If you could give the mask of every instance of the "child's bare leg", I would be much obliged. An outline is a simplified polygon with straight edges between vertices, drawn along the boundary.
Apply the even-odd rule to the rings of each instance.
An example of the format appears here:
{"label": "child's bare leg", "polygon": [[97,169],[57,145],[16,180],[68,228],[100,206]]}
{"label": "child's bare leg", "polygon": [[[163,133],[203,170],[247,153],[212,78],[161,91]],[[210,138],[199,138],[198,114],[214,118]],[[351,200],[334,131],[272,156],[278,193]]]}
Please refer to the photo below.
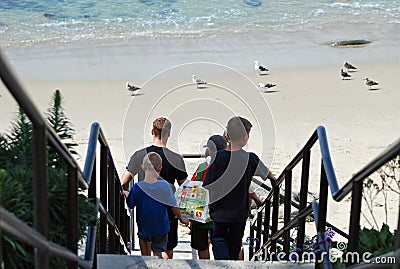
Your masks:
{"label": "child's bare leg", "polygon": [[173,259],[173,250],[166,250],[163,254],[163,258],[166,259]]}
{"label": "child's bare leg", "polygon": [[139,239],[139,244],[141,252],[141,255],[144,256],[151,256],[151,243],[146,241],[142,239]]}
{"label": "child's bare leg", "polygon": [[209,249],[205,249],[207,250],[198,251],[199,260],[200,259],[208,259],[209,261],[210,257]]}
{"label": "child's bare leg", "polygon": [[153,252],[153,256],[156,256],[162,259],[163,258],[162,253],[163,252]]}

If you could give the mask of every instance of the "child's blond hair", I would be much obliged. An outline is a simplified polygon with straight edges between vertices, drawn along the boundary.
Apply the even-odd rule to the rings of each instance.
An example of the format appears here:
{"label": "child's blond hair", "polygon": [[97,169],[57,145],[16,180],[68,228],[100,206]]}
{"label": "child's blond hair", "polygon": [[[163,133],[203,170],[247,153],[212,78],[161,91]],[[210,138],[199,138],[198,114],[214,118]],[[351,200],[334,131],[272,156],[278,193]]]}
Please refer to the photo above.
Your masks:
{"label": "child's blond hair", "polygon": [[143,162],[143,167],[144,171],[157,171],[162,165],[162,160],[159,154],[158,154],[154,152],[150,152],[144,157]]}

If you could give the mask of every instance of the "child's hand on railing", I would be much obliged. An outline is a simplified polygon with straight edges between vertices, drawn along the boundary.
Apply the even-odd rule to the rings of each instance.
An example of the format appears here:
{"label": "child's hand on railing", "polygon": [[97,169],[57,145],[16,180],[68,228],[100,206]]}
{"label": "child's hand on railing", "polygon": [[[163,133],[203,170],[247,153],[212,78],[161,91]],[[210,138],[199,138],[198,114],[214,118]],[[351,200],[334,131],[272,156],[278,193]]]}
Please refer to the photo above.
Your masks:
{"label": "child's hand on railing", "polygon": [[188,228],[186,232],[187,235],[191,235],[191,231],[193,223],[191,222],[193,221],[188,221],[190,222],[189,225],[186,225],[187,229]]}
{"label": "child's hand on railing", "polygon": [[129,192],[129,191],[123,190],[123,194],[126,200],[127,196],[128,198]]}
{"label": "child's hand on railing", "polygon": [[185,217],[180,216],[182,217],[179,219],[181,223],[185,224],[187,227],[191,224],[190,223],[189,219],[188,219]]}

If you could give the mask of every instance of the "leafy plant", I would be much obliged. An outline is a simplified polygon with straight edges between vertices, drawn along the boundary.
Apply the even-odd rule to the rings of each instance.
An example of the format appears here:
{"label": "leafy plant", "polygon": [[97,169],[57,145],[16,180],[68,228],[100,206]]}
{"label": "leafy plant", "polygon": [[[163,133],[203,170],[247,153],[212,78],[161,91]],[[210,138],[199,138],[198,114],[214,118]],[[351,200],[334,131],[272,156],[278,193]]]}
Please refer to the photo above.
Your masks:
{"label": "leafy plant", "polygon": [[[0,135],[0,169],[4,169],[0,174],[0,205],[13,214],[18,218],[29,225],[33,225],[32,168],[32,125],[20,108],[17,120],[12,126],[9,134]],[[49,209],[49,236],[50,240],[61,245],[65,246],[67,241],[66,234],[66,225],[68,221],[66,206],[68,199],[66,190],[67,186],[67,166],[65,162],[53,148],[48,147],[47,154]],[[5,268],[31,268],[33,264],[33,250],[18,239],[2,232],[3,259]],[[72,154],[76,154],[74,148],[77,144],[73,140],[74,131],[64,112],[62,105],[62,98],[60,92],[56,90],[53,97],[53,103],[46,113],[47,118],[50,124],[65,144]],[[96,221],[96,217],[94,205],[88,202],[87,198],[80,190],[79,195],[79,222],[78,226],[80,239],[84,238],[87,225]],[[51,268],[65,268],[65,262],[58,259],[51,259]]]}
{"label": "leafy plant", "polygon": [[372,254],[371,257],[376,257],[390,252],[394,250],[395,238],[395,234],[391,233],[387,224],[383,224],[381,230],[379,231],[373,228],[370,229],[364,228],[360,231],[359,249],[359,253],[362,254],[368,252]]}

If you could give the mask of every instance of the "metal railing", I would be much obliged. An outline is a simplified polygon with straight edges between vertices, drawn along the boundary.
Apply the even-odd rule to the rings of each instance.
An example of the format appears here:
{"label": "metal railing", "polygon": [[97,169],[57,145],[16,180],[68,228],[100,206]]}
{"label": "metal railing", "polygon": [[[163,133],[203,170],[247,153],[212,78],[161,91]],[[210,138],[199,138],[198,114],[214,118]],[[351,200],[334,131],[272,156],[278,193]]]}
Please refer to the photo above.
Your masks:
{"label": "metal railing", "polygon": [[[96,205],[97,211],[100,215],[100,226],[99,253],[129,253],[126,245],[128,241],[129,227],[129,220],[124,209],[125,203],[122,194],[120,181],[114,165],[110,150],[100,126],[96,123],[92,125],[84,172],[80,170],[79,166],[59,137],[42,116],[15,77],[2,51],[0,49],[0,77],[4,84],[32,123],[33,155],[33,191],[34,227],[29,226],[16,218],[0,206],[0,229],[18,238],[35,249],[35,268],[45,269],[49,267],[49,255],[64,259],[67,263],[69,268],[91,268],[96,267],[96,226],[89,227],[84,260],[78,256],[78,184],[81,189],[88,191],[88,198]],[[67,177],[67,233],[67,246],[61,246],[48,240],[49,215],[47,161],[47,150],[48,142],[66,163],[68,168]],[[100,175],[99,180],[96,174],[96,149],[97,141],[100,141]],[[96,185],[100,183],[100,199],[96,198]],[[107,222],[109,231],[107,236]]]}
{"label": "metal railing", "polygon": [[[335,174],[330,156],[325,127],[319,126],[302,149],[285,168],[272,188],[257,180],[252,180],[258,185],[270,191],[251,223],[250,232],[250,259],[255,260],[276,260],[277,243],[282,244],[285,259],[289,259],[289,252],[291,240],[290,230],[297,227],[296,247],[302,250],[305,239],[305,227],[306,217],[310,216],[314,218],[317,230],[318,241],[324,241],[326,227],[330,227],[338,233],[348,239],[348,252],[357,252],[359,239],[361,206],[363,181],[365,179],[395,157],[400,154],[400,139],[396,142],[358,172],[340,189]],[[352,193],[349,232],[347,234],[327,222],[328,187],[335,202],[341,202],[348,194]],[[322,157],[321,164],[319,198],[319,202],[314,201],[308,205],[309,178],[311,149],[318,140]],[[301,161],[301,172],[300,203],[292,202],[292,171]],[[279,205],[282,200],[284,205],[284,226],[278,230],[278,215]],[[394,254],[398,254],[400,245],[400,233],[397,233],[397,242]],[[291,218],[292,206],[299,210],[295,217]],[[282,183],[284,186],[284,194],[280,193]],[[323,251],[330,251],[322,246]],[[330,262],[325,265],[330,269]],[[399,228],[400,226],[400,215],[399,217]],[[271,215],[271,205],[272,207],[272,218]]]}
{"label": "metal railing", "polygon": [[[113,159],[110,149],[102,129],[98,123],[93,123],[91,127],[88,146],[83,174],[88,180],[89,187],[88,194],[88,198],[96,201],[97,212],[100,212],[98,251],[95,251],[96,244],[97,226],[90,226],[88,229],[88,236],[86,244],[85,259],[90,260],[95,262],[95,253],[113,253],[126,254],[130,253],[130,248],[127,246],[130,241],[130,218],[125,207],[125,199],[123,195],[121,183]],[[100,145],[100,154],[99,177],[97,181],[96,166],[96,157],[97,141]],[[100,198],[96,198],[96,192],[97,184],[99,184],[100,194]]]}

